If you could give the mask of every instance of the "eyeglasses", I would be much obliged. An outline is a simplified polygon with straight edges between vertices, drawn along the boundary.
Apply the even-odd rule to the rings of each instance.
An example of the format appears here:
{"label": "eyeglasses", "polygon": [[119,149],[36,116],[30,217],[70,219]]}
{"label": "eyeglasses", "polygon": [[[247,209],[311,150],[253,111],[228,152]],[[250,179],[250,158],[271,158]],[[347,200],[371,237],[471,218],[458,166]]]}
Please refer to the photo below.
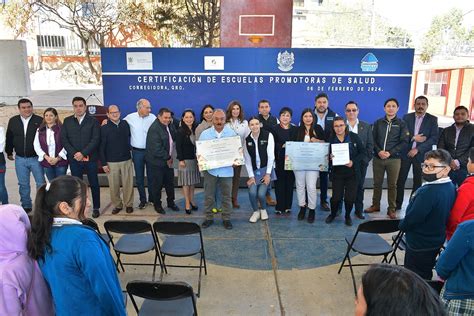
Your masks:
{"label": "eyeglasses", "polygon": [[334,128],[338,128],[345,127],[345,125],[334,125]]}
{"label": "eyeglasses", "polygon": [[448,166],[442,165],[431,165],[423,163],[421,165],[422,169],[426,169],[425,168],[429,170],[430,171],[434,171],[436,167],[437,168],[444,168]]}
{"label": "eyeglasses", "polygon": [[346,109],[346,112],[357,112],[357,109]]}
{"label": "eyeglasses", "polygon": [[108,113],[112,115],[116,114],[120,114],[120,111],[112,111],[114,112],[110,112]]}

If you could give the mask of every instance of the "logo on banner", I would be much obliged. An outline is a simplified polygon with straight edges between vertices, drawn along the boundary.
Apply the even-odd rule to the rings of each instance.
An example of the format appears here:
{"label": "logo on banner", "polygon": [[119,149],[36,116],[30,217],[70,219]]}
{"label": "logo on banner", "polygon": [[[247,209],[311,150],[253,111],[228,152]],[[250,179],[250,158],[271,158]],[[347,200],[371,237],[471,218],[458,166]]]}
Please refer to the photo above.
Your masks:
{"label": "logo on banner", "polygon": [[284,53],[280,52],[278,53],[277,62],[279,66],[278,68],[282,71],[286,71],[285,72],[292,70],[290,69],[293,69],[294,59],[294,55],[292,52],[290,53],[287,51],[282,52]]}
{"label": "logo on banner", "polygon": [[374,72],[377,70],[378,66],[378,60],[374,54],[372,53],[368,53],[362,58],[361,63],[361,70],[364,72]]}
{"label": "logo on banner", "polygon": [[224,70],[224,56],[204,56],[204,69],[207,70]]}
{"label": "logo on banner", "polygon": [[128,52],[126,53],[127,65],[127,70],[153,70],[153,61],[152,52]]}

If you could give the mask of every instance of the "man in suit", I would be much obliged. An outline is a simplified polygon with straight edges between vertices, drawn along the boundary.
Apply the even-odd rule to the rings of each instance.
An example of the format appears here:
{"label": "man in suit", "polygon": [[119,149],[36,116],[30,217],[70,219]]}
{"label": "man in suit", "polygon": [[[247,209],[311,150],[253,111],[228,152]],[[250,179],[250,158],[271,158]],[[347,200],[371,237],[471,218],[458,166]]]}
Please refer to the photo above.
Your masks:
{"label": "man in suit", "polygon": [[174,145],[174,139],[173,130],[170,126],[171,122],[171,111],[167,108],[160,108],[158,115],[158,119],[153,122],[148,131],[146,140],[145,159],[150,166],[152,181],[152,192],[154,204],[154,208],[157,213],[166,214],[161,203],[161,192],[164,185],[167,196],[167,206],[174,211],[179,211],[179,207],[175,204],[174,181],[174,174],[172,153]]}
{"label": "man in suit", "polygon": [[449,175],[452,181],[458,186],[460,186],[467,176],[467,165],[470,148],[474,147],[474,124],[469,123],[469,112],[467,108],[463,106],[457,106],[454,111],[453,116],[455,123],[444,129],[439,139],[438,148],[447,150],[450,154],[452,158],[451,167],[451,171]]}
{"label": "man in suit", "polygon": [[[36,132],[43,120],[40,116],[33,114],[33,103],[28,99],[19,99],[18,104],[19,115],[11,117],[8,123],[6,134],[6,138],[5,151],[9,160],[15,160],[15,169],[19,185],[19,190],[21,205],[28,214],[32,209],[32,202],[30,194],[30,174],[33,174],[36,184],[37,189],[45,183],[43,169],[39,162],[33,145]],[[12,155],[15,150],[15,156]]]}
{"label": "man in suit", "polygon": [[[333,111],[329,107],[329,99],[327,93],[320,93],[315,97],[314,112],[316,120],[316,124],[320,125],[323,129],[325,133],[325,141],[328,142],[330,137],[333,126],[334,118],[339,115]],[[329,203],[328,205],[327,201],[328,181],[328,172],[320,172],[319,176],[320,180],[320,192],[321,210],[326,211],[330,211]]]}
{"label": "man in suit", "polygon": [[366,154],[360,164],[360,168],[355,170],[359,172],[358,177],[359,181],[357,185],[357,193],[355,203],[355,215],[360,219],[366,219],[363,214],[364,184],[368,165],[373,156],[373,148],[374,146],[372,130],[371,126],[367,122],[358,120],[359,109],[358,104],[353,101],[349,101],[345,106],[345,112],[347,121],[347,125],[350,131],[356,133],[363,143]]}
{"label": "man in suit", "polygon": [[415,112],[406,114],[403,119],[406,123],[410,136],[409,143],[404,146],[401,153],[401,166],[397,183],[397,188],[396,209],[399,210],[402,208],[406,180],[411,166],[413,167],[413,183],[411,195],[422,185],[422,171],[421,164],[424,160],[425,153],[431,150],[433,145],[437,144],[438,140],[438,122],[436,117],[426,112],[428,107],[428,99],[424,96],[418,96],[415,100],[414,108]]}
{"label": "man in suit", "polygon": [[98,178],[98,166],[100,138],[100,128],[97,120],[93,117],[87,114],[87,109],[86,100],[81,97],[74,97],[72,101],[74,115],[65,118],[61,132],[61,140],[63,145],[67,152],[68,160],[70,164],[71,175],[82,179],[84,171],[86,171],[88,180],[91,188],[93,203],[93,211],[92,215],[95,219],[100,216],[100,190]]}

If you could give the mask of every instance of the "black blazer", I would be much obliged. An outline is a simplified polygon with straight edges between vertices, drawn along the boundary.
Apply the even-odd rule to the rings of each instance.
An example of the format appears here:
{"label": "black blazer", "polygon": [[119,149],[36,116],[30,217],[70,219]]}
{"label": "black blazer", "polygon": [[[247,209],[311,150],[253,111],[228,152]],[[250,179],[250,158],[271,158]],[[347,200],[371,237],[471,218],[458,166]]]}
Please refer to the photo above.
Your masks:
{"label": "black blazer", "polygon": [[[157,166],[162,167],[166,166],[168,160],[171,158],[169,154],[170,150],[169,145],[169,135],[166,129],[166,126],[161,123],[157,118],[152,124],[149,129],[147,134],[145,154],[145,160],[149,163]],[[175,138],[173,134],[173,130],[174,129],[170,128],[170,132],[173,140]]]}
{"label": "black blazer", "polygon": [[438,148],[447,150],[451,155],[452,159],[456,159],[459,160],[460,164],[463,169],[466,169],[469,155],[469,151],[471,147],[474,147],[474,125],[468,122],[467,122],[460,132],[457,144],[455,146],[456,129],[454,124],[444,129],[439,139]]}
{"label": "black blazer", "polygon": [[374,142],[372,129],[371,125],[364,121],[359,121],[358,128],[358,132],[357,134],[361,141],[366,152],[361,161],[361,163],[365,164],[367,165],[370,161],[372,159],[373,155]]}
{"label": "black blazer", "polygon": [[85,156],[89,156],[89,161],[95,161],[99,160],[100,129],[99,125],[96,119],[86,114],[81,124],[79,122],[74,115],[65,118],[61,131],[61,139],[63,146],[67,152],[68,160],[72,161],[74,156],[77,152],[81,152]]}
{"label": "black blazer", "polygon": [[14,149],[17,156],[24,157],[36,157],[37,155],[34,149],[33,143],[36,132],[43,120],[40,116],[33,114],[28,123],[26,135],[25,138],[23,123],[20,115],[16,115],[9,120],[6,133],[5,153],[9,156],[13,155],[13,151]]}
{"label": "black blazer", "polygon": [[[415,156],[415,160],[419,162],[423,162],[425,153],[431,150],[433,145],[437,144],[439,136],[438,125],[438,121],[437,117],[430,114],[426,113],[424,118],[422,122],[418,133],[423,135],[427,137],[426,141],[422,143],[417,143],[418,154]],[[414,132],[415,126],[415,112],[404,115],[403,119],[406,123],[409,133],[409,142],[402,148],[401,157],[403,159],[407,159],[407,153],[411,150],[413,143]]]}
{"label": "black blazer", "polygon": [[180,127],[176,135],[176,145],[177,159],[178,161],[191,160],[196,159],[196,146],[191,142],[190,135],[186,135],[184,130]]}

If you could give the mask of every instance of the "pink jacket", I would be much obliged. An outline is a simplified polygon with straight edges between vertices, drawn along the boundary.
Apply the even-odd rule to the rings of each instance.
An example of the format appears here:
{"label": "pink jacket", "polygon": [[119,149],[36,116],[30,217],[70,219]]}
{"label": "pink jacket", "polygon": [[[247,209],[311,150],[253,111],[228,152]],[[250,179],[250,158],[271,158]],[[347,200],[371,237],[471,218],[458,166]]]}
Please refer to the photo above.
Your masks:
{"label": "pink jacket", "polygon": [[43,316],[54,315],[54,310],[49,289],[46,284],[36,261],[29,257],[26,248],[28,230],[30,229],[30,223],[27,215],[21,207],[14,205],[2,205],[0,208],[0,315],[39,315]]}

